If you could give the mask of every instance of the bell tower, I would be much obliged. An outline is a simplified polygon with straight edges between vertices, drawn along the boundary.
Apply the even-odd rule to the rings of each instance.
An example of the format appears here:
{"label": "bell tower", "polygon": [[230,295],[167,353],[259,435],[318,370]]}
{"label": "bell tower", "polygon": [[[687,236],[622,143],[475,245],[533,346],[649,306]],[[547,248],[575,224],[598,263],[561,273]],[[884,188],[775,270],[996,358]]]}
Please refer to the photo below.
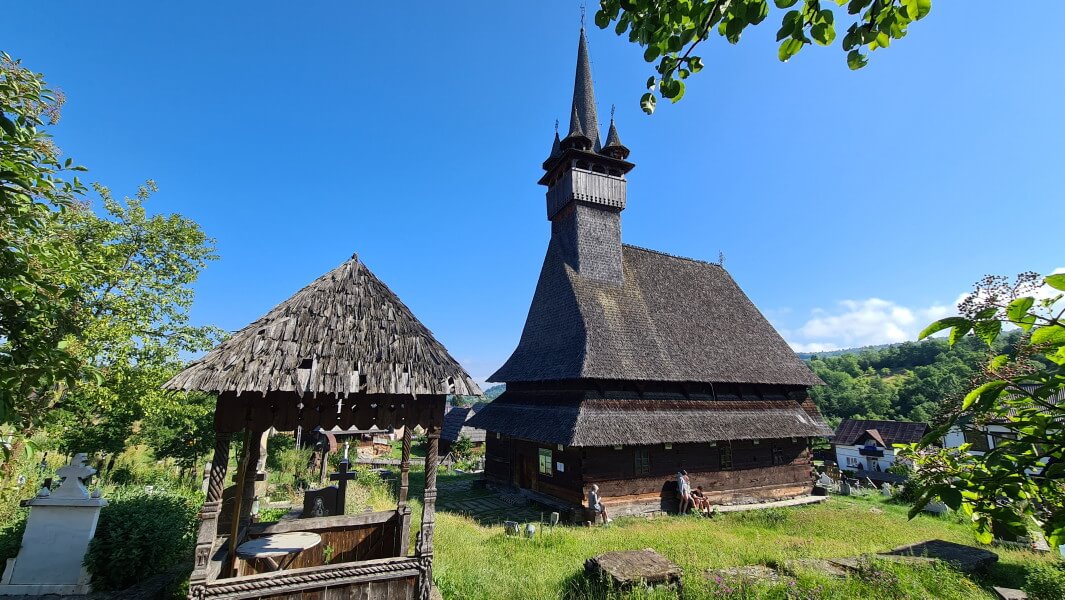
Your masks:
{"label": "bell tower", "polygon": [[561,140],[556,132],[550,156],[543,164],[545,173],[538,183],[547,187],[547,216],[552,224],[552,239],[559,247],[567,264],[583,277],[614,283],[623,282],[620,212],[625,208],[627,182],[625,176],[635,165],[626,161],[630,151],[621,143],[612,115],[606,145],[601,145],[586,37],[583,27],[580,33],[569,133]]}

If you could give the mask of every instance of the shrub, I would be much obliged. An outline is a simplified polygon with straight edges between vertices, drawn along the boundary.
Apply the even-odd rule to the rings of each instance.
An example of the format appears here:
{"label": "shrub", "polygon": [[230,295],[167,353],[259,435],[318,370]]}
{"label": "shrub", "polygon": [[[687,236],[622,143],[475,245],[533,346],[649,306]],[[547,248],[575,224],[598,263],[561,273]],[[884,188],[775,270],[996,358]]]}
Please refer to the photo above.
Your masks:
{"label": "shrub", "polygon": [[295,440],[292,434],[285,433],[278,433],[268,438],[267,446],[267,454],[266,465],[268,471],[280,471],[284,470],[286,466],[291,466],[285,464],[286,454],[291,454],[295,449]]}
{"label": "shrub", "polygon": [[147,494],[140,489],[118,488],[110,499],[110,504],[102,510],[96,533],[86,556],[85,564],[92,577],[94,590],[114,590],[123,589],[190,559],[195,543],[197,512],[202,498],[197,494],[166,491]]}
{"label": "shrub", "polygon": [[10,517],[0,528],[0,571],[2,571],[8,559],[16,557],[21,547],[22,538],[26,525],[26,521],[28,514],[28,510],[24,508],[20,508],[13,512]]}
{"label": "shrub", "polygon": [[1061,564],[1049,563],[1043,563],[1032,566],[1028,571],[1026,581],[1023,587],[1024,590],[1032,600],[1058,600],[1065,597],[1065,569]]}

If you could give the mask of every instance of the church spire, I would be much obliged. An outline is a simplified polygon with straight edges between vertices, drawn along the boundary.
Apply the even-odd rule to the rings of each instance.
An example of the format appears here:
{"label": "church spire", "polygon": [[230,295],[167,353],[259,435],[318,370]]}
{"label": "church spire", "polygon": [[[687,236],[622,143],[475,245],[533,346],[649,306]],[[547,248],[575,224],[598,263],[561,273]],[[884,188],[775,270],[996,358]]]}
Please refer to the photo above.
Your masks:
{"label": "church spire", "polygon": [[622,144],[621,140],[616,128],[613,116],[612,115],[606,141],[602,151],[603,154],[622,160],[626,159],[630,153],[629,149]]}
{"label": "church spire", "polygon": [[[588,49],[583,25],[580,31],[572,106],[574,115],[573,119],[579,120],[579,128],[592,142],[592,150],[598,153],[601,149],[595,100]],[[571,132],[573,129],[573,124],[571,119]]]}

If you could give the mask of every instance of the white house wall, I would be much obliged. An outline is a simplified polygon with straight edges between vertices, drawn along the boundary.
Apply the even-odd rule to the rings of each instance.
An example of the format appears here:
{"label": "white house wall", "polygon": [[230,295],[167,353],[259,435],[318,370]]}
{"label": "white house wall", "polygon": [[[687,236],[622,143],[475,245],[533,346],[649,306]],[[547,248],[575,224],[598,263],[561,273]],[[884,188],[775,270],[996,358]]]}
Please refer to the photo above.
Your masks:
{"label": "white house wall", "polygon": [[[889,467],[895,463],[895,454],[893,449],[876,448],[884,451],[884,457],[869,457],[861,455],[859,450],[865,447],[856,445],[846,446],[837,445],[835,448],[837,465],[842,470],[858,471],[861,464],[865,471],[875,471],[878,464],[880,471],[887,471]],[[857,465],[851,465],[848,459],[853,459],[857,461]]]}

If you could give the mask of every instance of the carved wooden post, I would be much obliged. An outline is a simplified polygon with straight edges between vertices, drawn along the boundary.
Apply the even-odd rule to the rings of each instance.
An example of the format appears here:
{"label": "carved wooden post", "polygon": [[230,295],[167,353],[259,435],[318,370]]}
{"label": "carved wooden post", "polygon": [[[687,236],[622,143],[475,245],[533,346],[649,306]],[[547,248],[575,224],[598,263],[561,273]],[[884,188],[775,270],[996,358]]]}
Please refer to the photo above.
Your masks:
{"label": "carved wooden post", "polygon": [[229,456],[232,433],[218,431],[212,460],[206,499],[200,511],[200,523],[198,531],[194,559],[194,565],[189,584],[190,596],[206,582],[209,564],[217,535],[217,528],[222,502],[223,491]]}
{"label": "carved wooden post", "polygon": [[409,549],[411,510],[408,503],[409,478],[412,435],[412,427],[408,423],[403,427],[402,450],[400,469],[400,484],[398,494],[398,502],[397,511],[399,515],[400,525],[398,533],[399,537],[396,547],[398,556],[407,556]]}
{"label": "carved wooden post", "polygon": [[244,451],[247,457],[242,492],[242,501],[240,506],[239,527],[244,528],[250,525],[253,506],[256,495],[256,487],[259,463],[262,457],[261,446],[259,441],[264,432],[260,431],[252,431],[249,439],[245,444]]}
{"label": "carved wooden post", "polygon": [[430,598],[432,582],[433,537],[435,522],[435,504],[437,493],[437,473],[440,431],[440,426],[432,425],[427,430],[427,455],[425,461],[425,487],[423,499],[423,512],[420,531],[417,539],[416,554],[420,558],[423,569],[423,574],[420,584],[420,599],[426,600]]}

